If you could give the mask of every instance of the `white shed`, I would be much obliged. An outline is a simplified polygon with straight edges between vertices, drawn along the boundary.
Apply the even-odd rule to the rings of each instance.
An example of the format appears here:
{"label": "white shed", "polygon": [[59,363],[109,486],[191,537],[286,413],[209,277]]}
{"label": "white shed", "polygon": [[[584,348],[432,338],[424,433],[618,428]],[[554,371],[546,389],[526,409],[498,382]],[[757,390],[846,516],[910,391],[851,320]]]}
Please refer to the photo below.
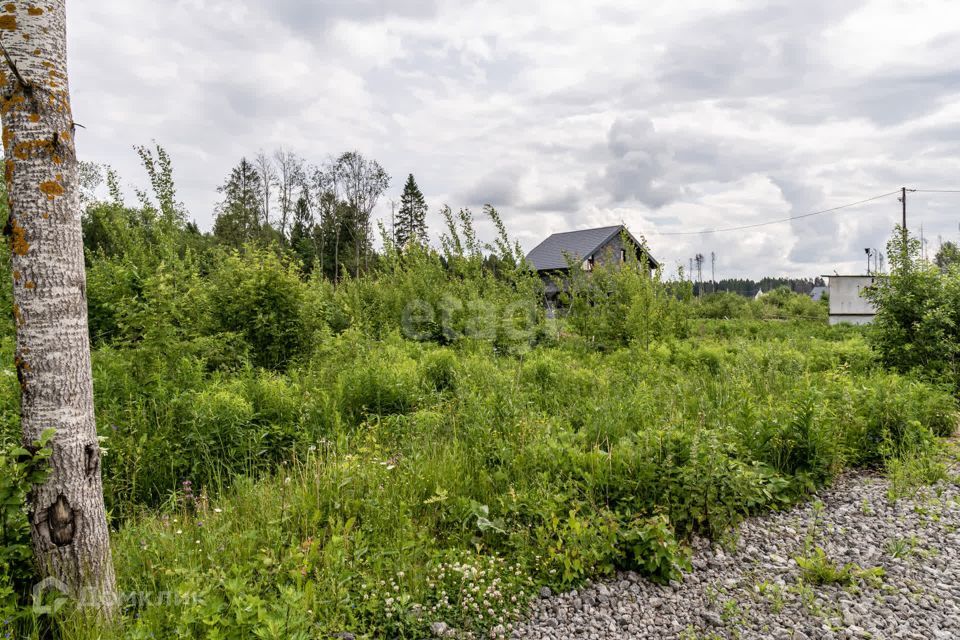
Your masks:
{"label": "white shed", "polygon": [[829,324],[834,325],[844,323],[860,325],[871,323],[876,313],[876,308],[863,294],[864,290],[874,285],[879,276],[873,275],[829,275],[824,277],[829,279]]}

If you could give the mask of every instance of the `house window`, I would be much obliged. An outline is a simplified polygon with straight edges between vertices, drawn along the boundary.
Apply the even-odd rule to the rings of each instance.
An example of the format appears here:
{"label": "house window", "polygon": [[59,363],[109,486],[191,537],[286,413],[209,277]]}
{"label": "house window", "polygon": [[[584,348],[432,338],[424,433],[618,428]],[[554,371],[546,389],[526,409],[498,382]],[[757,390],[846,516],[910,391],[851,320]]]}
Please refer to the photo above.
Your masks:
{"label": "house window", "polygon": [[622,262],[626,262],[626,249],[621,247],[620,252],[620,261]]}

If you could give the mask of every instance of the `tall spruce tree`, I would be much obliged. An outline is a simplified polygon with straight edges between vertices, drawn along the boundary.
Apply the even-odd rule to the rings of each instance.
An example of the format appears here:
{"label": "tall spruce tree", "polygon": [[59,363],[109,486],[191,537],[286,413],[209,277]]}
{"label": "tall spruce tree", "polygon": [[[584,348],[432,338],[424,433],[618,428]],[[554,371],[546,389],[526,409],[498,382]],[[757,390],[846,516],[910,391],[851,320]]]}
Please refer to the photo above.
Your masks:
{"label": "tall spruce tree", "polygon": [[233,168],[227,182],[217,189],[225,197],[218,207],[213,231],[215,237],[228,244],[238,246],[259,236],[263,209],[263,186],[261,178],[255,166],[244,157],[239,164]]}
{"label": "tall spruce tree", "polygon": [[401,203],[395,225],[395,241],[400,248],[411,242],[425,243],[427,239],[425,216],[427,211],[427,206],[424,198],[412,174],[408,175],[401,198]]}
{"label": "tall spruce tree", "polygon": [[303,273],[308,274],[312,271],[317,254],[314,229],[315,225],[308,201],[305,195],[300,195],[293,209],[293,222],[290,234],[290,246],[301,262]]}

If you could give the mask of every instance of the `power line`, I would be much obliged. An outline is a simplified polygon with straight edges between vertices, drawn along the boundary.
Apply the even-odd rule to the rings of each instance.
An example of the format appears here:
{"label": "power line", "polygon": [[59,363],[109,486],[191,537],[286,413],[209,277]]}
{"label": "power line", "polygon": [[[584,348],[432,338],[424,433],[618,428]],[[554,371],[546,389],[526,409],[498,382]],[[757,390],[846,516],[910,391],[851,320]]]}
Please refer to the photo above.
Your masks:
{"label": "power line", "polygon": [[949,189],[915,189],[911,191],[926,193],[960,193],[960,189],[951,190]]}
{"label": "power line", "polygon": [[782,223],[829,213],[899,194],[900,190],[882,194],[854,202],[826,209],[780,219],[759,223],[724,228],[695,231],[667,232],[651,232],[647,235],[668,236],[698,235],[718,233],[742,230]]}

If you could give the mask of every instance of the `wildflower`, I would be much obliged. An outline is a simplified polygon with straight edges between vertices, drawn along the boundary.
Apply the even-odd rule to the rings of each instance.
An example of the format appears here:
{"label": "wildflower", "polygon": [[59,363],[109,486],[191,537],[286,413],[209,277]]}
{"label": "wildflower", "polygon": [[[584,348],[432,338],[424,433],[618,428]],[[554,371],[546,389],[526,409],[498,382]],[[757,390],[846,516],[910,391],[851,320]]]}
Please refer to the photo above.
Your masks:
{"label": "wildflower", "polygon": [[218,514],[221,513],[222,513],[222,509],[218,507],[216,508],[214,508],[213,511]]}
{"label": "wildflower", "polygon": [[178,535],[182,534],[182,530],[180,529],[179,528],[176,532],[177,536]]}

